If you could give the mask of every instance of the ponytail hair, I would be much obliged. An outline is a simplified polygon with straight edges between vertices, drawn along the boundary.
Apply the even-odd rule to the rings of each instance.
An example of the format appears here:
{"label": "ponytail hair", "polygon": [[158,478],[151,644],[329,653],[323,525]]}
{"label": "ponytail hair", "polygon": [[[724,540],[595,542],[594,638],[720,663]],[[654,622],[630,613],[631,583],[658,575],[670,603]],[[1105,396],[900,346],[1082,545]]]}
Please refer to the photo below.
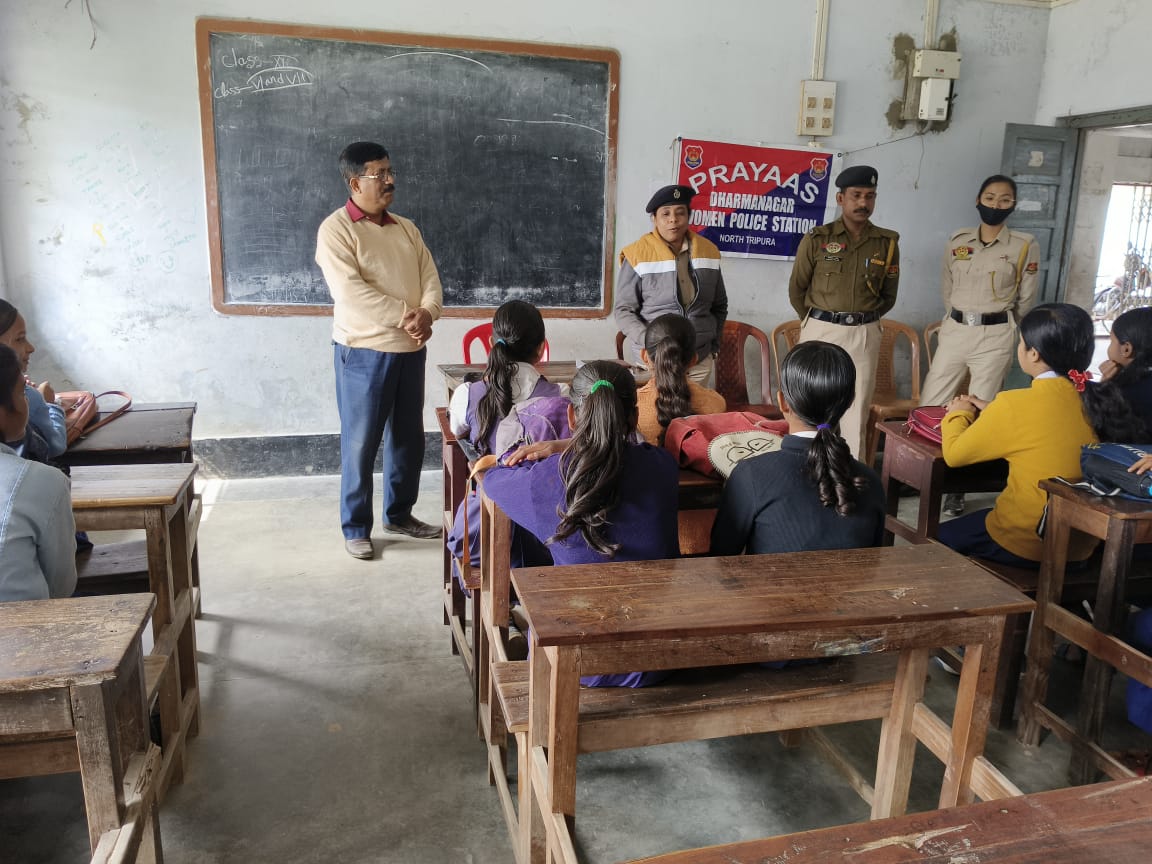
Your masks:
{"label": "ponytail hair", "polygon": [[695,357],[696,332],[693,324],[686,317],[673,313],[658,316],[648,324],[644,336],[644,347],[653,366],[656,392],[656,408],[660,431],[657,444],[662,446],[667,428],[671,421],[691,414],[691,396],[688,384],[687,372]]}
{"label": "ponytail hair", "polygon": [[15,323],[19,313],[17,309],[7,300],[0,298],[0,336],[3,336]]}
{"label": "ponytail hair", "polygon": [[579,532],[589,547],[603,555],[614,556],[620,544],[610,543],[605,535],[609,514],[619,503],[619,478],[629,441],[636,427],[637,409],[635,380],[625,366],[611,361],[592,361],[578,370],[570,386],[570,397],[576,411],[577,419],[571,440],[560,461],[560,473],[565,485],[565,499],[556,533],[548,542],[559,541]]}
{"label": "ponytail hair", "polygon": [[477,404],[477,413],[479,429],[477,438],[480,449],[486,448],[489,437],[500,421],[511,412],[513,401],[512,385],[520,362],[534,363],[545,338],[544,322],[538,308],[522,300],[511,300],[504,303],[497,309],[493,319],[492,341],[483,378],[487,388]]}
{"label": "ponytail hair", "polygon": [[838,345],[821,341],[808,341],[796,345],[785,357],[781,366],[781,390],[793,413],[806,424],[817,428],[817,433],[808,450],[806,470],[816,486],[821,504],[826,507],[833,507],[840,516],[847,516],[854,511],[860,490],[867,486],[867,479],[857,474],[856,463],[847,444],[837,431],[840,420],[855,398],[856,369],[851,357]]}
{"label": "ponytail hair", "polygon": [[1051,303],[1036,306],[1020,321],[1020,335],[1025,348],[1036,350],[1043,362],[1058,375],[1071,379],[1081,395],[1083,414],[1100,441],[1133,442],[1141,440],[1146,431],[1115,382],[1091,382],[1089,369],[1094,351],[1094,333],[1091,317],[1084,309],[1068,303]]}

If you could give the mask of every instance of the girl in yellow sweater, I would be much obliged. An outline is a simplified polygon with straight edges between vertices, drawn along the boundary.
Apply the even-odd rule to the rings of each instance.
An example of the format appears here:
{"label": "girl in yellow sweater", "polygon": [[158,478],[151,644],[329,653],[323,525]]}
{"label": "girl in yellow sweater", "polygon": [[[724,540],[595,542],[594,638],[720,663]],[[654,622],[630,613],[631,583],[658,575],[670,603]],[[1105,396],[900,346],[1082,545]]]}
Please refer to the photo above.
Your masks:
{"label": "girl in yellow sweater", "polygon": [[[1088,369],[1093,355],[1093,325],[1088,313],[1076,306],[1060,303],[1037,306],[1021,320],[1017,357],[1022,370],[1034,379],[1028,389],[1002,391],[989,403],[971,396],[958,396],[951,401],[942,424],[943,454],[947,464],[954,467],[1003,458],[1010,464],[1007,485],[991,509],[978,511],[940,525],[938,540],[962,553],[1020,567],[1037,567],[1042,553],[1042,541],[1036,530],[1047,498],[1037,483],[1053,476],[1079,479],[1081,446],[1097,440],[1132,441],[1140,426],[1117,387],[1109,383],[1093,383]],[[1069,551],[1069,561],[1088,558],[1096,541],[1074,533]]]}

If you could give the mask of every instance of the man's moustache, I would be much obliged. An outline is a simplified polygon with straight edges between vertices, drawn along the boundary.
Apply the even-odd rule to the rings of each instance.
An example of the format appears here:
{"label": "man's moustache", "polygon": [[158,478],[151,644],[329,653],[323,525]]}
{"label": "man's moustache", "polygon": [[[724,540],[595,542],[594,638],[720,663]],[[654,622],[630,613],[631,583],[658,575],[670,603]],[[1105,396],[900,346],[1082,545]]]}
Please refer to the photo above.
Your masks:
{"label": "man's moustache", "polygon": [[395,188],[394,184],[388,184],[383,188],[382,193],[389,193],[394,192]]}

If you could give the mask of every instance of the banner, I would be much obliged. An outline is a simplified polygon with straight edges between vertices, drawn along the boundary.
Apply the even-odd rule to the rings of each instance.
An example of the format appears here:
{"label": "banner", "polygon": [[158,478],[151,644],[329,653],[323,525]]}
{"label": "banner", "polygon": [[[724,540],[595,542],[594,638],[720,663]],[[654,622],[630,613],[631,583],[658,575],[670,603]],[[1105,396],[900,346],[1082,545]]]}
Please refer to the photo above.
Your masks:
{"label": "banner", "polygon": [[832,220],[837,212],[831,179],[840,166],[836,154],[805,148],[752,146],[682,138],[678,140],[676,182],[696,189],[690,216],[690,227],[714,243],[725,256],[793,260],[801,237],[816,226]]}

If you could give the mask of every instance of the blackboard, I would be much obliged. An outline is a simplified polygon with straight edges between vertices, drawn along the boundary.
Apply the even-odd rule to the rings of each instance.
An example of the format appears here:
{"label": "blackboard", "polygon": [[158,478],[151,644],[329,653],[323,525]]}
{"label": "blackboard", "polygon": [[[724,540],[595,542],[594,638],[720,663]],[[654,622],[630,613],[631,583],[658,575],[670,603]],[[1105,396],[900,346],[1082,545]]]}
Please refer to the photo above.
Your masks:
{"label": "blackboard", "polygon": [[199,18],[197,41],[214,308],[232,314],[331,314],[331,299],[314,257],[317,226],[349,195],[336,163],[341,148],[356,140],[378,141],[388,149],[397,175],[393,212],[414,219],[436,261],[444,288],[446,315],[487,318],[502,301],[515,297],[532,301],[548,314],[569,317],[606,317],[610,308],[619,68],[619,55],[613,50]]}

